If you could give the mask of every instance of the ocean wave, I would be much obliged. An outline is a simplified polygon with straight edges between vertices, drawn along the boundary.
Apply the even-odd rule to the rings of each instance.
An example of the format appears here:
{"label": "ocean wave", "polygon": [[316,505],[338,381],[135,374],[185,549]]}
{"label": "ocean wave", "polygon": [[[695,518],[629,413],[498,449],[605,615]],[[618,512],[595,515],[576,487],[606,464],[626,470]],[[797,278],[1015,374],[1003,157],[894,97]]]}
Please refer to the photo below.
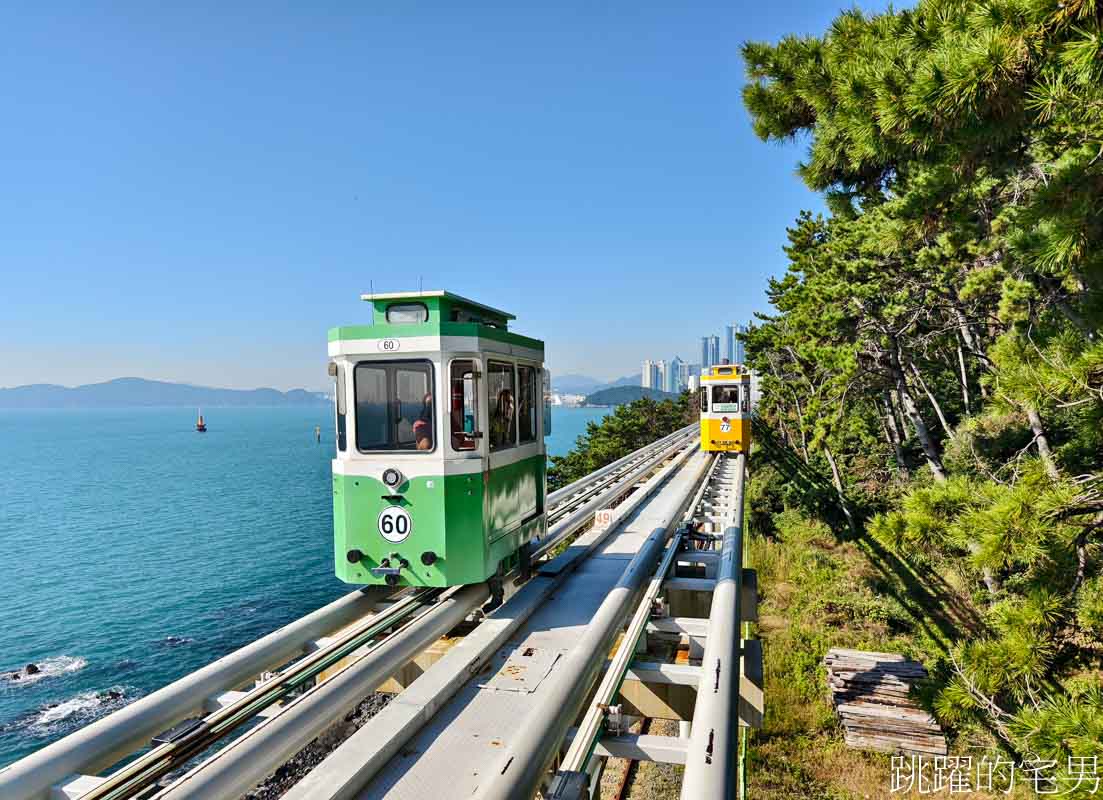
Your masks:
{"label": "ocean wave", "polygon": [[63,655],[32,663],[35,669],[28,671],[30,664],[17,669],[6,669],[0,672],[0,684],[11,686],[24,686],[33,684],[45,679],[79,671],[87,665],[87,660],[82,657],[65,656]]}
{"label": "ocean wave", "polygon": [[192,637],[173,635],[169,635],[157,641],[157,645],[164,647],[178,647],[187,645],[192,643],[196,640]]}
{"label": "ocean wave", "polygon": [[61,702],[44,704],[5,728],[18,728],[33,736],[45,737],[75,729],[126,705],[133,699],[132,690],[121,686],[115,686],[106,690],[83,692]]}

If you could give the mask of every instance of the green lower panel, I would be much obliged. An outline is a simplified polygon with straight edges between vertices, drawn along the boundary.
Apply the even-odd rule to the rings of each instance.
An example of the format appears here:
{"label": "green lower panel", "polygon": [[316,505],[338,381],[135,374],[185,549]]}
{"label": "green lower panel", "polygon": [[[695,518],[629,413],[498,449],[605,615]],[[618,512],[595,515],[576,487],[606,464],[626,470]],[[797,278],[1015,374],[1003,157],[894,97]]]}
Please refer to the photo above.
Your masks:
{"label": "green lower panel", "polygon": [[[488,479],[481,473],[452,476],[426,476],[412,479],[400,489],[401,500],[384,497],[393,493],[377,479],[361,476],[333,475],[335,573],[340,580],[355,584],[384,584],[385,576],[372,575],[371,568],[386,566],[401,568],[399,585],[446,586],[481,582],[494,574],[502,560],[514,559],[517,549],[534,536],[544,534],[545,461],[542,455],[491,471]],[[401,542],[389,542],[382,533],[380,516],[386,509],[397,506],[407,514],[411,528]],[[423,553],[435,556],[430,565],[423,564]],[[349,551],[359,551],[359,561],[349,560]]]}

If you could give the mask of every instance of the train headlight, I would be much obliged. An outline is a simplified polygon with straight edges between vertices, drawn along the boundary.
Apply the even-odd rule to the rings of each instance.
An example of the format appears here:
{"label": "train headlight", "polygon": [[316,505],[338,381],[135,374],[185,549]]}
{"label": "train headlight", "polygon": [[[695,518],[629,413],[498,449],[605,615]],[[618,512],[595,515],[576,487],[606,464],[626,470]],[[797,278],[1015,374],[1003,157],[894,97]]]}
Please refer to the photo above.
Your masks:
{"label": "train headlight", "polygon": [[404,479],[401,472],[394,468],[388,468],[383,472],[382,479],[385,485],[393,489],[402,484]]}

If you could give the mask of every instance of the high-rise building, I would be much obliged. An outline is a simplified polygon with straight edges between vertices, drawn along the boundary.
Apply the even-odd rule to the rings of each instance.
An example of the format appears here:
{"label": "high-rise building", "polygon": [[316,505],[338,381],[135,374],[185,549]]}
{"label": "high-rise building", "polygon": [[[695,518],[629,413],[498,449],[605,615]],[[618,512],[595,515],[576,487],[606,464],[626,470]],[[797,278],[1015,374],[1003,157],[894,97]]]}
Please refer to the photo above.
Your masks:
{"label": "high-rise building", "polygon": [[690,374],[689,370],[690,366],[687,362],[681,362],[679,370],[679,391],[681,391],[688,387]]}
{"label": "high-rise building", "polygon": [[709,337],[703,336],[701,339],[701,365],[703,369],[709,367],[711,363],[709,359]]}
{"label": "high-rise building", "polygon": [[715,335],[708,337],[708,354],[709,358],[707,366],[717,365],[720,364],[720,340],[719,336]]}
{"label": "high-rise building", "polygon": [[738,323],[734,323],[725,327],[725,356],[730,364],[743,364],[745,361],[745,351],[744,344],[737,336],[747,332],[747,326]]}
{"label": "high-rise building", "polygon": [[683,390],[682,374],[685,364],[677,355],[668,364],[664,390],[673,393],[679,393]]}
{"label": "high-rise building", "polygon": [[660,388],[658,370],[658,364],[650,359],[645,359],[642,365],[641,382],[641,386],[645,388]]}

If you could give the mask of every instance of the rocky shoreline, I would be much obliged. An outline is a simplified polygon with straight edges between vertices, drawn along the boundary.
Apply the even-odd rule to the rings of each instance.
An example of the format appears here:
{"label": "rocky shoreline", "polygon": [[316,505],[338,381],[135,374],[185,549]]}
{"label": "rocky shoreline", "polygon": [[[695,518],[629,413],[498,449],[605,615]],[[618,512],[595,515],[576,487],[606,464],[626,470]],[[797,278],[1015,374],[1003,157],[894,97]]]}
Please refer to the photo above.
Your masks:
{"label": "rocky shoreline", "polygon": [[242,796],[242,800],[276,800],[281,797],[347,739],[388,704],[394,695],[380,692],[374,692],[361,701],[353,710],[302,749],[255,788]]}

